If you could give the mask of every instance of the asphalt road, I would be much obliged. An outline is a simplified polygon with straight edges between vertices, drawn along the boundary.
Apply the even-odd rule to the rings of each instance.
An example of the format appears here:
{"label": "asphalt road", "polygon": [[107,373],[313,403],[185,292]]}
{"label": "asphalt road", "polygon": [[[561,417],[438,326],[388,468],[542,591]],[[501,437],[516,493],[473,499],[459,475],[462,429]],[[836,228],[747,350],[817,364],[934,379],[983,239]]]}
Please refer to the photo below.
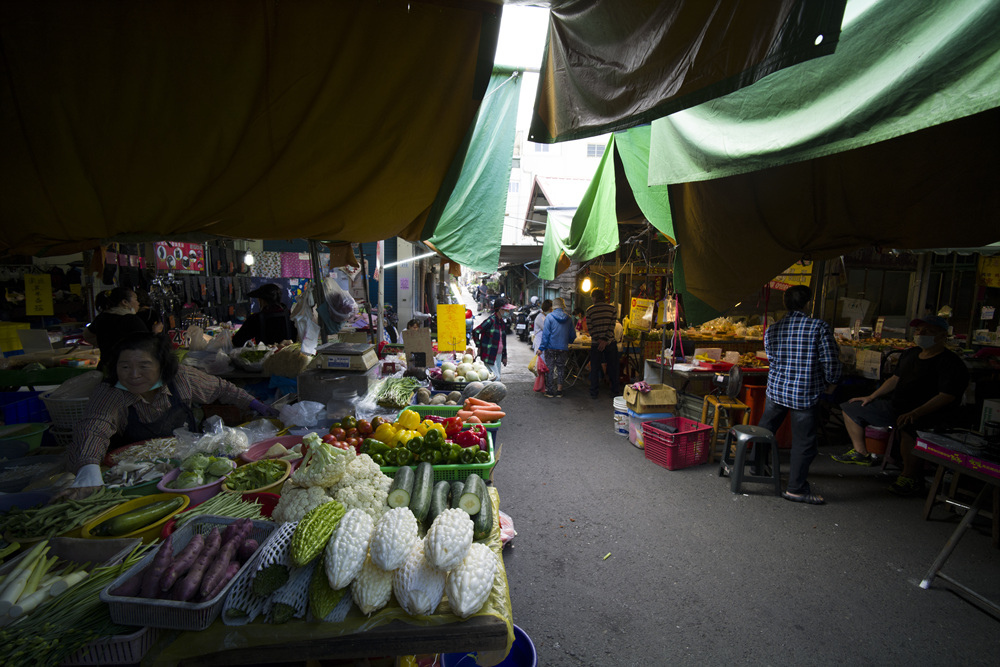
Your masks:
{"label": "asphalt road", "polygon": [[[894,497],[872,469],[834,463],[828,456],[847,447],[831,446],[812,464],[811,483],[827,500],[826,506],[807,506],[780,499],[767,485],[751,484],[735,496],[714,465],[669,471],[644,458],[644,452],[614,433],[612,399],[606,387],[598,400],[591,400],[582,381],[560,398],[547,399],[531,390],[528,346],[512,337],[504,380],[509,390],[499,439],[503,452],[494,473],[502,510],[512,517],[517,535],[504,551],[515,622],[533,639],[542,666],[651,665],[994,665],[1000,643],[1000,622],[954,593],[939,579],[926,591],[917,586],[960,518],[942,506],[926,522],[921,519],[923,499]],[[988,521],[977,520],[975,529],[965,535],[942,570],[988,598],[1000,602],[1000,550],[991,548]]]}

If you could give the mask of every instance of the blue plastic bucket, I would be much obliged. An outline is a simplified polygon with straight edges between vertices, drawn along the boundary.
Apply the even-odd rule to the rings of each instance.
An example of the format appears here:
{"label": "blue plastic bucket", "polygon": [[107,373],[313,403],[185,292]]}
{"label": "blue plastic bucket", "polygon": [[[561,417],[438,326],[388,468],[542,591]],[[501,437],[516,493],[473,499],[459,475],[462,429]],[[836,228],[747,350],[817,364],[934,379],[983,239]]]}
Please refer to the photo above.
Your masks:
{"label": "blue plastic bucket", "polygon": [[[514,641],[508,656],[496,667],[537,667],[537,655],[533,643],[526,633],[518,626],[513,625]],[[477,667],[475,653],[450,653],[441,655],[441,667]]]}

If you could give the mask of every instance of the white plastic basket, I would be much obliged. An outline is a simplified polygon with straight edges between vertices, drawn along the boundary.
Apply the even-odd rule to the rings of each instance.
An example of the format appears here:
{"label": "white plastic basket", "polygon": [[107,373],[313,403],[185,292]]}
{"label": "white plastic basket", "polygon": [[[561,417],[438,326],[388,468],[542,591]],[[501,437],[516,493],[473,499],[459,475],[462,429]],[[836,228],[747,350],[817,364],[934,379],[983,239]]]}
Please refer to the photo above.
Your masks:
{"label": "white plastic basket", "polygon": [[61,429],[51,428],[49,432],[58,446],[67,447],[72,446],[73,433],[72,429],[67,430]]}
{"label": "white plastic basket", "polygon": [[[118,596],[110,593],[151,564],[162,544],[100,592],[100,599],[108,605],[111,618],[114,622],[124,625],[198,631],[207,628],[219,615],[230,590],[237,581],[255,571],[257,558],[269,541],[278,525],[273,522],[254,520],[249,537],[258,541],[260,546],[254,556],[244,563],[234,577],[212,599],[200,602],[191,602]],[[175,555],[179,553],[196,533],[207,535],[214,528],[218,527],[220,531],[238,519],[212,515],[202,515],[191,520],[173,533],[172,547]]]}
{"label": "white plastic basket", "polygon": [[90,399],[90,396],[79,398],[56,398],[51,396],[51,391],[39,395],[45,405],[53,424],[56,428],[71,431],[77,421],[83,418]]}
{"label": "white plastic basket", "polygon": [[88,644],[61,664],[66,665],[123,665],[139,663],[158,637],[160,629],[144,627],[133,633],[125,635],[117,635],[96,640]]}

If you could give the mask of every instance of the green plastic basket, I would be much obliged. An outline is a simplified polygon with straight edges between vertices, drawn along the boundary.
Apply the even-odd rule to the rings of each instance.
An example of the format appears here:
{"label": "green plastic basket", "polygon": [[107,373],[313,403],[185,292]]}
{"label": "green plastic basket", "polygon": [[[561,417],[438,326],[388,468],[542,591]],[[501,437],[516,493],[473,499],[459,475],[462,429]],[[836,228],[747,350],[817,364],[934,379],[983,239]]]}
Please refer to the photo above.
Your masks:
{"label": "green plastic basket", "polygon": [[[420,405],[412,405],[405,408],[416,412],[423,418],[430,415],[433,415],[447,418],[456,416],[457,412],[463,408],[463,406]],[[493,423],[484,425],[487,431],[495,441],[498,437],[498,433],[503,420]]]}
{"label": "green plastic basket", "polygon": [[[497,462],[493,444],[493,439],[491,434],[487,431],[487,441],[490,460],[484,463],[433,465],[434,482],[443,481],[464,481],[469,475],[474,473],[480,476],[485,482],[489,482],[492,471]],[[382,466],[381,471],[388,476],[394,478],[399,466]],[[408,466],[415,470],[416,466]]]}

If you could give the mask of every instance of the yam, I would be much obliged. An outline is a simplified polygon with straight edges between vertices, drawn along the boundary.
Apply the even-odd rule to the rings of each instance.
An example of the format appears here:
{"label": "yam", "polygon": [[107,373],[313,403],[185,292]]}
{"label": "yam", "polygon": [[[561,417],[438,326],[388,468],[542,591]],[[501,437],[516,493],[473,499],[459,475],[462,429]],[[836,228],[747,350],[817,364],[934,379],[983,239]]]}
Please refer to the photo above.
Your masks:
{"label": "yam", "polygon": [[462,392],[457,391],[452,391],[447,394],[447,400],[450,401],[458,402],[463,400]]}

